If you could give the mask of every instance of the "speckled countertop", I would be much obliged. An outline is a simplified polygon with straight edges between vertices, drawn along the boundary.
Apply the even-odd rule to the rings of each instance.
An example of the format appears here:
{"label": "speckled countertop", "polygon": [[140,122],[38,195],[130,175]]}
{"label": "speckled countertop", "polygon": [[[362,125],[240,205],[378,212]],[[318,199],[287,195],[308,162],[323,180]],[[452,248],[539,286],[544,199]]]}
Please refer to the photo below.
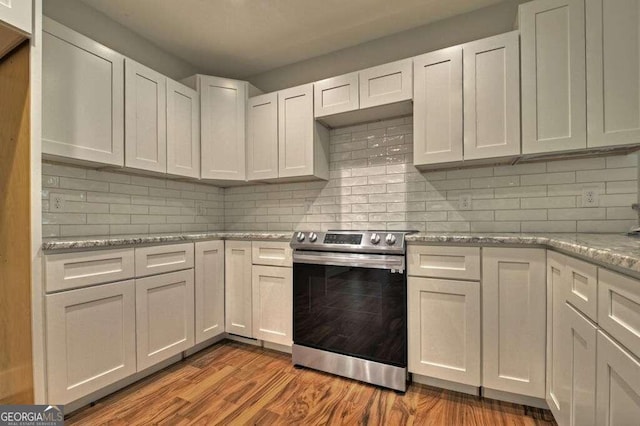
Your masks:
{"label": "speckled countertop", "polygon": [[[640,238],[630,237],[623,234],[548,234],[488,233],[417,233],[406,237],[408,244],[434,244],[485,245],[537,246],[550,248],[592,261],[596,263],[638,276],[640,276]],[[167,234],[136,235],[93,237],[49,238],[44,241],[42,247],[43,251],[50,253],[57,251],[84,250],[125,246],[173,243],[177,242],[221,239],[232,240],[265,240],[288,241],[292,237],[292,232],[278,232],[257,231],[253,232],[202,232]]]}

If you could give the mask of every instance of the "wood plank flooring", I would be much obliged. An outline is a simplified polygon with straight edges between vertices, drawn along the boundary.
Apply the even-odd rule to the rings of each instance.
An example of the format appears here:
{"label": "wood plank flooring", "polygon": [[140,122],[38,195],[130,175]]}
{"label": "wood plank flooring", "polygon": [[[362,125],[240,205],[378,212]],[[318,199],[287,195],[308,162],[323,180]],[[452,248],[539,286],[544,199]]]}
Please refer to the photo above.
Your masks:
{"label": "wood plank flooring", "polygon": [[411,385],[405,395],[366,384],[306,369],[294,369],[289,355],[225,340],[99,401],[93,406],[84,408],[74,413],[66,419],[66,425],[190,425],[239,424],[276,425],[284,424],[309,425],[357,425],[554,425],[550,412],[497,401],[483,399],[415,384]]}

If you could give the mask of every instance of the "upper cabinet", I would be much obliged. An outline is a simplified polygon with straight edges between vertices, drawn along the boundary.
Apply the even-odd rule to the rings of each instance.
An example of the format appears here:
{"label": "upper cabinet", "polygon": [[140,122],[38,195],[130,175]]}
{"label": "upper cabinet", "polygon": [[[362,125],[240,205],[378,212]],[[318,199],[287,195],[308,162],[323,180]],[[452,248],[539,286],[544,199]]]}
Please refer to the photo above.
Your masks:
{"label": "upper cabinet", "polygon": [[201,179],[228,181],[244,181],[246,177],[245,152],[245,113],[248,95],[248,82],[215,77],[199,75],[195,76],[201,104]]}
{"label": "upper cabinet", "polygon": [[130,59],[125,60],[125,167],[163,173],[167,172],[166,149],[166,128],[167,123],[166,106],[167,95],[166,90],[166,77]]}
{"label": "upper cabinet", "polygon": [[167,79],[167,117],[166,138],[167,152],[166,156],[167,164],[167,173],[179,176],[195,178],[200,178],[200,102],[198,93],[194,90],[170,79]]}
{"label": "upper cabinet", "polygon": [[63,157],[77,161],[123,166],[124,162],[124,62],[123,56],[49,19],[44,18],[42,91],[43,98],[42,147],[43,154]]}
{"label": "upper cabinet", "polygon": [[360,108],[359,87],[359,79],[358,72],[352,73],[327,79],[314,83],[314,117],[319,118],[331,115],[354,111]]}
{"label": "upper cabinet", "polygon": [[413,89],[412,58],[403,60],[370,68],[359,72],[360,100],[360,108],[368,108],[410,100],[413,98]]}
{"label": "upper cabinet", "polygon": [[[7,25],[12,27],[26,34],[32,34],[32,20],[33,12],[31,0],[0,0],[0,26]],[[3,31],[0,28],[0,33]]]}
{"label": "upper cabinet", "polygon": [[464,127],[464,161],[520,155],[520,110],[519,33],[514,31],[463,45],[463,57]]}
{"label": "upper cabinet", "polygon": [[247,180],[274,179],[278,177],[278,93],[271,93],[254,97],[249,99],[247,111],[248,116],[247,137]]}
{"label": "upper cabinet", "polygon": [[589,147],[597,147],[640,143],[640,2],[633,0],[620,1],[586,0],[586,27],[587,105],[587,138]]}

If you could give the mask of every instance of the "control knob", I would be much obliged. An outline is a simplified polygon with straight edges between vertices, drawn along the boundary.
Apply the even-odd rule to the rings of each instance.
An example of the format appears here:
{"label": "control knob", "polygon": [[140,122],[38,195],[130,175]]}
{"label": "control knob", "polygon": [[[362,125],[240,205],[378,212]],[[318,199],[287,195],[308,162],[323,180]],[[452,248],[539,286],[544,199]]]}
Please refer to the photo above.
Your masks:
{"label": "control knob", "polygon": [[396,239],[395,235],[391,234],[387,234],[385,241],[387,245],[394,245],[396,241]]}
{"label": "control knob", "polygon": [[299,242],[303,242],[305,239],[305,234],[302,232],[298,232],[296,236],[297,241]]}
{"label": "control knob", "polygon": [[317,234],[313,232],[312,231],[309,235],[309,241],[313,243],[314,242],[317,240]]}
{"label": "control knob", "polygon": [[370,242],[375,245],[376,245],[380,242],[380,238],[379,234],[375,233],[373,233],[370,238]]}

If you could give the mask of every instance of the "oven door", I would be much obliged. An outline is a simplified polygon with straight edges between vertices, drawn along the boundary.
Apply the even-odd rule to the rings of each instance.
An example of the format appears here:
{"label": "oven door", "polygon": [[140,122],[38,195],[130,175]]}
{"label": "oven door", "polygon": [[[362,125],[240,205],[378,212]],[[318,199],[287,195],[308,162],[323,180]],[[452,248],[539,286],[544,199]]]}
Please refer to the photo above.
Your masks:
{"label": "oven door", "polygon": [[295,344],[405,368],[407,362],[406,347],[407,336],[406,323],[406,277],[404,271],[404,256],[312,252],[294,252],[293,278],[294,298],[293,339]]}

